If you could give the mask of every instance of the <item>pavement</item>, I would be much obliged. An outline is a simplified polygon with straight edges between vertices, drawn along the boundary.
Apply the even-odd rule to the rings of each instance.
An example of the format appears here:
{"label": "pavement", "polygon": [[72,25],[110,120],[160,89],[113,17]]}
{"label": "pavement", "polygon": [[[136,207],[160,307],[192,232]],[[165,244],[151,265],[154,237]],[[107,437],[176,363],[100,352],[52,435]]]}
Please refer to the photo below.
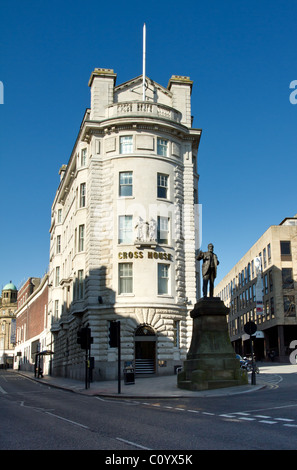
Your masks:
{"label": "pavement", "polygon": [[44,376],[43,378],[35,378],[33,372],[23,371],[16,371],[21,375],[45,385],[62,389],[89,396],[95,396],[119,398],[167,398],[190,397],[215,397],[230,396],[239,394],[256,392],[264,388],[275,388],[276,384],[280,382],[283,374],[297,374],[297,365],[272,363],[257,363],[261,373],[256,374],[256,384],[251,384],[251,373],[249,373],[249,384],[240,386],[223,388],[213,390],[195,391],[182,390],[177,387],[177,375],[164,376],[136,377],[134,383],[126,384],[121,379],[120,388],[117,380],[92,382],[86,389],[85,382],[67,378],[61,377]]}

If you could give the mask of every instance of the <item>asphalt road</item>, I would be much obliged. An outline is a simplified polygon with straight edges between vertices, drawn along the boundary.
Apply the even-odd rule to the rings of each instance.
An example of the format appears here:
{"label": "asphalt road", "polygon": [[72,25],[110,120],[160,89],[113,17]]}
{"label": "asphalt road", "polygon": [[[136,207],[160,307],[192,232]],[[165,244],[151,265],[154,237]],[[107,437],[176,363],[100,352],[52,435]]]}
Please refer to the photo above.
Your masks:
{"label": "asphalt road", "polygon": [[131,451],[131,456],[136,451],[148,451],[149,456],[168,451],[173,455],[191,456],[195,450],[295,450],[297,446],[297,397],[296,393],[297,381],[296,374],[269,375],[270,386],[262,390],[240,395],[220,397],[161,399],[116,399],[87,396],[53,388],[33,381],[12,371],[0,370],[0,450],[105,450],[104,459],[114,455],[111,451]]}

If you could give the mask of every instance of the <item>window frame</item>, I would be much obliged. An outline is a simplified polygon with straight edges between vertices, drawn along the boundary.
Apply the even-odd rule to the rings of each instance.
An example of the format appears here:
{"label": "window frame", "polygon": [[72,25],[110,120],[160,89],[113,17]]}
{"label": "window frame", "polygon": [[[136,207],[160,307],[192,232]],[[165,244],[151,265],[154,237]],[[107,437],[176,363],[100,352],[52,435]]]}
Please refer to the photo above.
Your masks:
{"label": "window frame", "polygon": [[268,293],[268,275],[266,272],[264,275],[263,289],[264,287],[264,295],[267,295]]}
{"label": "window frame", "polygon": [[62,223],[62,210],[61,208],[57,210],[57,223],[60,223],[58,224]]}
{"label": "window frame", "polygon": [[81,153],[80,166],[82,167],[86,166],[87,158],[87,148],[83,148],[82,150],[81,148]]}
{"label": "window frame", "polygon": [[[158,263],[157,267],[158,273],[157,277],[158,279],[158,295],[170,295],[170,265],[168,264],[162,263]],[[166,268],[166,276],[163,275],[165,271],[161,272],[161,270],[165,268]],[[163,283],[166,283],[166,287],[164,290],[164,286]]]}
{"label": "window frame", "polygon": [[55,287],[58,287],[60,283],[60,266],[56,266],[55,271]]}
{"label": "window frame", "polygon": [[160,137],[158,137],[157,140],[157,155],[162,156],[168,156],[168,143],[169,141]]}
{"label": "window frame", "polygon": [[[133,171],[122,171],[120,172],[119,173],[119,196],[122,197],[129,197],[133,196]],[[128,180],[128,182],[122,181],[124,182],[121,182],[121,178],[127,178]],[[128,192],[130,193],[131,190],[131,194],[125,194],[125,190],[129,190]],[[131,182],[130,184],[130,180],[131,178]]]}
{"label": "window frame", "polygon": [[180,335],[181,327],[181,321],[179,320],[173,320],[173,346],[178,349],[180,349],[180,345],[181,333]]}
{"label": "window frame", "polygon": [[133,153],[133,135],[123,135],[125,136],[120,136],[119,145],[119,150],[121,155],[124,155]]}
{"label": "window frame", "polygon": [[[291,256],[291,241],[289,240],[280,240],[280,252],[282,256]],[[285,244],[288,244],[289,248],[289,253],[283,252],[288,250],[284,250]]]}
{"label": "window frame", "polygon": [[284,313],[285,317],[292,316],[296,316],[296,305],[295,296],[293,295],[283,295],[283,303]]}
{"label": "window frame", "polygon": [[[157,242],[160,244],[164,244],[168,245],[169,244],[170,236],[170,219],[169,217],[159,216],[157,218]],[[165,230],[161,228],[161,224],[165,223],[165,221],[167,222],[167,226]],[[167,238],[162,238],[164,237],[160,236],[166,233],[167,234]]]}
{"label": "window frame", "polygon": [[118,264],[118,291],[119,295],[132,294],[133,294],[133,263],[131,262],[124,262]]}
{"label": "window frame", "polygon": [[82,224],[80,226],[79,224],[78,237],[78,252],[82,252],[84,251],[85,233],[85,226],[86,225]]}
{"label": "window frame", "polygon": [[84,271],[85,270],[82,269],[78,270],[77,283],[77,300],[81,300],[84,299]]}
{"label": "window frame", "polygon": [[267,250],[268,264],[270,264],[271,260],[271,245],[270,242],[267,246]]}
{"label": "window frame", "polygon": [[[169,175],[162,173],[157,173],[157,198],[164,199],[168,200],[169,188]],[[165,196],[161,193],[165,192]]]}
{"label": "window frame", "polygon": [[86,207],[86,183],[84,182],[80,184],[80,190],[79,203],[79,207],[81,208]]}
{"label": "window frame", "polygon": [[54,318],[57,319],[59,318],[59,300],[56,299],[54,305]]}
{"label": "window frame", "polygon": [[[131,215],[120,215],[118,218],[118,244],[125,245],[129,245],[133,244],[133,216]],[[125,221],[124,225],[121,224],[124,219]],[[127,222],[129,221],[130,225],[130,227],[127,225],[129,225]],[[127,234],[131,234],[129,235],[127,237]]]}
{"label": "window frame", "polygon": [[290,266],[289,268],[282,268],[281,272],[282,276],[282,289],[294,289],[294,285],[293,270]]}
{"label": "window frame", "polygon": [[56,242],[56,254],[60,254],[61,252],[61,235],[57,235]]}

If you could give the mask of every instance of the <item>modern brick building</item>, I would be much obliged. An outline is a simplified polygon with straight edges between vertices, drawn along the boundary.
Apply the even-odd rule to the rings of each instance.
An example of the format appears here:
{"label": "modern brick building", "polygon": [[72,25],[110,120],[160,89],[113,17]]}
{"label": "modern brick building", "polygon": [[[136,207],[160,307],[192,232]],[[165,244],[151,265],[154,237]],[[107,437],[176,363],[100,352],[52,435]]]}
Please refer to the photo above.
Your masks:
{"label": "modern brick building", "polygon": [[185,357],[191,333],[191,321],[189,313],[196,301],[199,289],[195,251],[198,247],[198,187],[197,156],[201,130],[192,128],[191,97],[192,81],[186,76],[172,76],[166,88],[146,77],[144,88],[142,76],[116,86],[116,74],[110,69],[95,69],[90,76],[91,106],[85,113],[67,165],[60,168],[60,182],[52,205],[50,235],[49,312],[52,320],[51,329],[54,340],[53,373],[83,379],[85,355],[77,343],[77,334],[81,327],[90,326],[93,339],[91,354],[95,361],[93,376],[96,380],[117,378],[117,349],[109,345],[110,323],[115,320],[121,323],[122,370],[125,363],[134,362],[137,373],[158,374],[171,374]]}

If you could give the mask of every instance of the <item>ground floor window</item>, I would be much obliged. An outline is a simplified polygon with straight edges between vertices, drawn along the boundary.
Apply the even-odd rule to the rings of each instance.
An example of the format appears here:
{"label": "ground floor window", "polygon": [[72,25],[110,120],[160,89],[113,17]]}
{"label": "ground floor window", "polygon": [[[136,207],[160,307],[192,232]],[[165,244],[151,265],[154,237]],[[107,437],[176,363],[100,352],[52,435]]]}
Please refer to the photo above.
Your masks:
{"label": "ground floor window", "polygon": [[174,320],[173,326],[174,338],[174,347],[180,348],[180,321],[178,320]]}

